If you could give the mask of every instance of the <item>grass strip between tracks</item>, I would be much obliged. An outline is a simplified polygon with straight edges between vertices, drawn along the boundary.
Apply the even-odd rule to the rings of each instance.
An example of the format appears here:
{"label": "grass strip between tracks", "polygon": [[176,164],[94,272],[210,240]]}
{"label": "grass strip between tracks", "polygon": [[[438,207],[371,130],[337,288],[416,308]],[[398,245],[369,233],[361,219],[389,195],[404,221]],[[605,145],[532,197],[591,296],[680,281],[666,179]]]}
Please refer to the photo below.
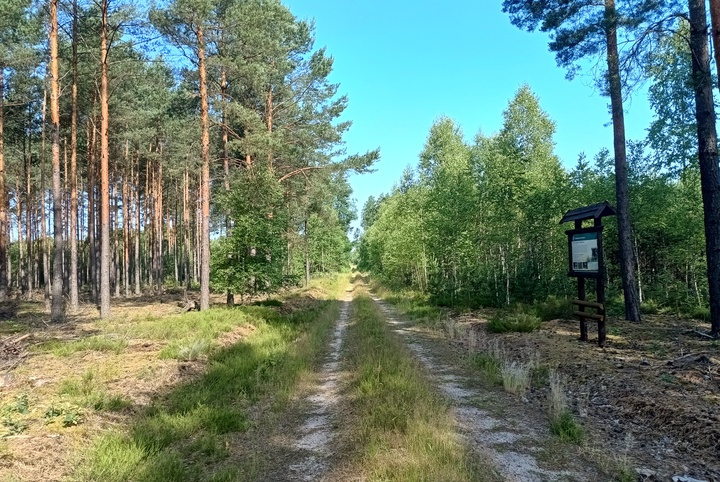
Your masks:
{"label": "grass strip between tracks", "polygon": [[492,469],[475,461],[457,434],[450,408],[427,378],[407,347],[393,335],[376,303],[365,295],[360,295],[354,300],[347,342],[347,363],[353,377],[350,386],[352,412],[355,418],[353,435],[360,445],[361,460],[357,461],[358,469],[369,481],[434,481],[453,482],[497,479]]}

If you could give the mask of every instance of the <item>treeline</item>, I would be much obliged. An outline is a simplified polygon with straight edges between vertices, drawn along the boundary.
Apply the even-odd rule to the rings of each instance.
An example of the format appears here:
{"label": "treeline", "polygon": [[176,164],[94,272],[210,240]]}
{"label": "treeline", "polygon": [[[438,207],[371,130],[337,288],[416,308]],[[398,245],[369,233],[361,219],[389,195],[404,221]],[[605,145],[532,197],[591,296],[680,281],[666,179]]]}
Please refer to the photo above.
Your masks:
{"label": "treeline", "polygon": [[[169,282],[177,286],[200,286],[202,308],[207,307],[210,288],[232,295],[276,290],[285,283],[296,283],[313,272],[338,270],[346,266],[351,248],[346,235],[354,215],[345,174],[349,168],[361,172],[377,158],[377,152],[344,156],[342,137],[350,123],[337,121],[348,101],[328,79],[333,63],[323,50],[314,48],[312,23],[296,19],[279,1],[251,0],[176,0],[142,13],[132,2],[112,1],[9,0],[1,2],[0,29],[0,298],[32,297],[35,290],[44,286],[46,304],[67,297],[74,311],[83,293],[101,306],[101,316],[109,315],[109,298],[160,290]],[[53,319],[63,319],[65,306],[53,303]],[[52,293],[53,275],[60,286]]]}
{"label": "treeline", "polygon": [[[432,126],[416,169],[409,169],[390,194],[368,200],[362,212],[362,224],[365,231],[358,244],[359,266],[383,277],[388,282],[430,293],[437,303],[455,306],[506,306],[513,303],[545,300],[548,296],[569,297],[575,293],[574,279],[568,278],[567,239],[564,231],[573,227],[558,222],[567,210],[606,200],[615,203],[614,159],[606,149],[589,160],[582,154],[573,170],[564,169],[554,151],[554,124],[528,86],[522,86],[503,113],[503,127],[496,135],[477,135],[472,143],[466,143],[461,129],[449,118],[441,118]],[[688,313],[707,313],[708,295],[700,181],[696,159],[654,148],[657,142],[692,142],[692,130],[680,124],[688,119],[657,116],[647,141],[630,143],[628,151],[631,217],[633,221],[633,248],[641,300],[652,309],[663,307]],[[614,218],[605,218],[604,244],[610,297],[620,301],[622,285],[619,264],[617,224]],[[665,96],[670,86],[667,82],[651,91],[652,103],[666,109],[683,107],[686,98]],[[675,65],[658,61],[654,66],[665,74]],[[663,50],[663,55],[678,54],[677,43]],[[685,138],[672,137],[670,125]]]}

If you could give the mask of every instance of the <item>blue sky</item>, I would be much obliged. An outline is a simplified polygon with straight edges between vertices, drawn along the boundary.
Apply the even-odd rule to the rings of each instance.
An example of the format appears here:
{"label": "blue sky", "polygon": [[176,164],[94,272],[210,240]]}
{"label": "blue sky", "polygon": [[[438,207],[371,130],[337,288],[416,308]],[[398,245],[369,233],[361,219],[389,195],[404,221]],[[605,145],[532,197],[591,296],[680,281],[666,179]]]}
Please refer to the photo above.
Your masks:
{"label": "blue sky", "polygon": [[[612,148],[612,130],[608,109],[609,99],[600,96],[589,73],[569,81],[565,79],[565,71],[557,66],[553,54],[548,51],[548,37],[540,32],[528,33],[513,27],[501,9],[501,0],[448,0],[444,2],[416,0],[282,0],[298,18],[315,20],[316,48],[325,47],[335,61],[330,80],[341,85],[340,91],[350,98],[345,118],[354,122],[346,137],[348,153],[363,152],[379,147],[382,154],[375,173],[349,177],[359,211],[368,197],[390,191],[407,165],[415,166],[431,126],[440,116],[448,116],[459,124],[470,141],[478,131],[491,135],[501,128],[503,111],[520,86],[526,82],[539,98],[542,107],[556,123],[556,153],[566,168],[574,167],[579,153],[584,152],[591,158],[602,147]],[[643,139],[651,117],[645,94],[639,91],[626,101],[627,139]]]}

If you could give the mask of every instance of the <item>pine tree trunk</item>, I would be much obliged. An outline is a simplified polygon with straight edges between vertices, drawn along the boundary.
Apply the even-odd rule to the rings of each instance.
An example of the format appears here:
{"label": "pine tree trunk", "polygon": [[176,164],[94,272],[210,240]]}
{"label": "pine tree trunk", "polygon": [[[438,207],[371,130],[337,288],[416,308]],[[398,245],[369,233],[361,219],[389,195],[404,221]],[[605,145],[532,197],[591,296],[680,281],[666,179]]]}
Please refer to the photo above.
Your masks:
{"label": "pine tree trunk", "polygon": [[705,4],[704,0],[689,0],[689,8],[691,31],[690,43],[692,54],[692,66],[695,96],[699,158],[704,215],[704,221],[710,306],[711,334],[720,338],[720,185],[717,144],[716,119],[713,99],[710,60],[707,38],[707,26]]}
{"label": "pine tree trunk", "polygon": [[138,157],[138,167],[136,177],[134,184],[134,212],[135,216],[134,263],[134,295],[141,295],[141,273],[140,238],[140,195],[139,184],[140,180],[139,175],[140,171],[139,156]]}
{"label": "pine tree trunk", "polygon": [[[34,271],[32,237],[31,229],[32,209],[32,201],[31,196],[32,192],[31,179],[32,140],[32,133],[30,125],[32,121],[29,117],[28,122],[28,152],[26,157],[25,168],[25,234],[27,246],[26,281],[27,299],[33,300],[33,281]],[[58,157],[59,155],[59,144],[58,146]]]}
{"label": "pine tree trunk", "polygon": [[63,296],[67,295],[68,276],[67,251],[69,232],[68,214],[69,208],[69,186],[68,181],[69,177],[68,166],[68,152],[67,139],[63,139],[64,157],[64,165],[63,176],[64,180],[63,191],[63,205],[62,209],[63,215],[63,230],[64,248],[62,252],[63,278]]}
{"label": "pine tree trunk", "polygon": [[96,187],[96,169],[95,160],[96,138],[96,131],[93,126],[92,120],[89,117],[87,126],[88,134],[88,185],[87,189],[88,197],[88,244],[89,248],[88,253],[89,281],[91,288],[92,299],[95,304],[99,303],[98,290],[98,282],[96,238],[96,201],[95,197]]}
{"label": "pine tree trunk", "polygon": [[76,312],[79,306],[78,283],[78,250],[77,243],[78,231],[77,227],[78,205],[77,166],[77,95],[78,73],[77,32],[78,28],[77,24],[78,10],[77,0],[73,1],[72,40],[72,76],[71,99],[71,152],[70,175],[70,208],[69,212],[70,228],[70,265],[68,277],[70,308],[70,312]]}
{"label": "pine tree trunk", "polygon": [[8,249],[8,211],[9,207],[7,199],[5,180],[4,122],[4,101],[5,65],[0,62],[0,302],[4,302],[8,300],[9,279],[8,266],[9,268]]}
{"label": "pine tree trunk", "polygon": [[130,162],[129,155],[129,141],[126,140],[125,159],[125,164],[122,177],[122,186],[123,238],[122,242],[123,264],[123,277],[124,295],[126,298],[130,295],[129,280],[130,262],[129,255],[129,232],[130,220],[129,196],[128,167]]}
{"label": "pine tree trunk", "polygon": [[632,229],[630,219],[628,177],[628,171],[626,154],[625,131],[621,81],[619,69],[619,59],[617,39],[617,16],[614,0],[605,0],[605,12],[608,74],[613,126],[617,207],[617,215],[621,272],[625,305],[625,316],[628,321],[640,321],[640,309],[635,272],[632,244]]}
{"label": "pine tree trunk", "polygon": [[51,113],[52,135],[53,177],[53,191],[54,253],[52,291],[52,307],[51,318],[53,322],[63,321],[65,316],[65,310],[63,294],[63,271],[62,258],[63,244],[62,199],[63,195],[60,174],[60,120],[59,97],[60,92],[59,84],[58,37],[57,8],[58,0],[50,0],[50,9],[51,24],[50,35],[50,42],[51,58],[50,62],[51,84]]}
{"label": "pine tree trunk", "polygon": [[100,92],[101,114],[101,128],[100,132],[101,152],[100,173],[101,223],[100,288],[100,318],[106,318],[110,316],[110,229],[109,196],[109,110],[108,87],[108,50],[107,41],[108,19],[108,0],[103,0],[101,7],[101,36],[100,40],[101,56],[101,87]]}
{"label": "pine tree trunk", "polygon": [[210,146],[208,100],[205,60],[205,47],[202,27],[198,27],[197,35],[198,49],[198,61],[201,114],[202,144],[202,160],[201,201],[202,230],[201,243],[200,310],[207,310],[210,305],[209,291],[210,273],[210,228],[209,224],[210,208],[209,198],[210,194]]}
{"label": "pine tree trunk", "polygon": [[150,198],[151,194],[150,187],[150,161],[147,161],[145,167],[146,174],[145,181],[145,195],[143,205],[143,211],[144,215],[143,219],[144,241],[144,265],[146,269],[147,279],[147,285],[151,287],[153,286],[152,275],[153,272],[151,255],[152,251],[151,238],[152,240],[152,225],[148,226],[148,218],[151,209]]}
{"label": "pine tree trunk", "polygon": [[163,290],[164,279],[163,246],[163,195],[162,164],[163,148],[161,143],[157,150],[159,157],[157,163],[157,167],[154,173],[155,186],[154,189],[154,199],[155,203],[154,207],[155,239],[155,249],[153,258],[155,274],[154,276],[156,285],[155,289],[160,294]]}
{"label": "pine tree trunk", "polygon": [[44,285],[44,302],[46,312],[51,312],[51,296],[50,255],[48,247],[47,238],[46,203],[45,162],[45,135],[46,113],[46,96],[44,91],[42,114],[42,130],[41,139],[42,146],[41,151],[41,191],[40,200],[42,229],[40,231],[43,261]]}
{"label": "pine tree trunk", "polygon": [[310,281],[310,264],[309,241],[308,222],[306,218],[304,221],[305,251],[305,287],[309,287]]}
{"label": "pine tree trunk", "polygon": [[23,287],[23,282],[24,274],[23,269],[24,257],[22,229],[21,191],[20,190],[20,178],[19,174],[16,178],[16,204],[17,224],[18,246],[18,266],[16,278],[16,286],[18,290],[18,296],[22,295]]}
{"label": "pine tree trunk", "polygon": [[[720,72],[720,4],[720,0],[709,0],[710,9],[711,25],[713,47],[717,71]],[[720,88],[720,76],[717,81]]]}
{"label": "pine tree trunk", "polygon": [[189,197],[189,174],[187,166],[184,173],[183,192],[183,222],[184,226],[183,230],[184,238],[184,281],[187,289],[189,289],[191,284],[191,267],[190,263],[191,251],[191,227],[190,220]]}
{"label": "pine tree trunk", "polygon": [[114,221],[113,244],[113,249],[114,255],[113,259],[114,271],[114,296],[119,299],[120,296],[121,275],[120,260],[120,244],[119,240],[120,232],[119,204],[118,189],[118,179],[117,166],[116,168],[115,181],[113,187]]}
{"label": "pine tree trunk", "polygon": [[[228,140],[229,138],[226,111],[226,102],[227,82],[225,69],[223,68],[221,72],[221,85],[222,107],[222,123],[221,121],[222,135],[223,169],[224,175],[224,187],[226,192],[230,192],[229,169]],[[234,294],[232,290],[228,289],[226,291],[226,304],[232,307],[235,303]],[[226,236],[229,236],[230,230],[230,215],[227,211],[225,218],[225,232]]]}

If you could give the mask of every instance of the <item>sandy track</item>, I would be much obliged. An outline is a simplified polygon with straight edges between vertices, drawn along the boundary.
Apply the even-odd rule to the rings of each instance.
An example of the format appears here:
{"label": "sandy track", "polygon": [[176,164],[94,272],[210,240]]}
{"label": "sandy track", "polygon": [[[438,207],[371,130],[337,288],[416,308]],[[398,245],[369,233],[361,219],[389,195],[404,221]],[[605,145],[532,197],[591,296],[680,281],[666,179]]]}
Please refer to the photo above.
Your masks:
{"label": "sandy track", "polygon": [[329,350],[311,387],[305,391],[305,395],[295,403],[293,408],[292,423],[283,427],[283,432],[276,440],[276,447],[280,449],[274,468],[264,475],[264,480],[281,481],[325,481],[332,468],[332,460],[335,455],[333,443],[337,434],[336,412],[339,399],[340,371],[340,356],[350,311],[350,296],[342,301],[340,314],[335,326]]}

